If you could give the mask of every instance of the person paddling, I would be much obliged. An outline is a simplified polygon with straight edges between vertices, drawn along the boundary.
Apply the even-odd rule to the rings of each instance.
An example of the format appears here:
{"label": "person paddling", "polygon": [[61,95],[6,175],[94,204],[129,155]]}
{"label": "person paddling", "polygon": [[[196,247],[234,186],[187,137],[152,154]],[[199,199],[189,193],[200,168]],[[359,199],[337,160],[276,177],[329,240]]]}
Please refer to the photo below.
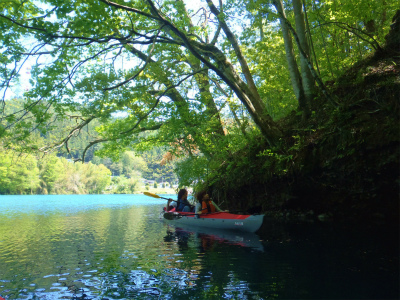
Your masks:
{"label": "person paddling", "polygon": [[188,191],[185,189],[181,189],[178,193],[178,197],[177,206],[176,210],[179,211],[186,212],[190,212],[192,206],[187,199],[188,195]]}
{"label": "person paddling", "polygon": [[198,201],[195,208],[195,214],[210,213],[216,212],[220,212],[224,211],[220,209],[210,198],[206,190],[203,191],[199,192],[197,195],[197,199]]}
{"label": "person paddling", "polygon": [[174,199],[169,198],[167,202],[167,205],[165,209],[167,211],[176,211],[177,203],[177,201],[172,200]]}

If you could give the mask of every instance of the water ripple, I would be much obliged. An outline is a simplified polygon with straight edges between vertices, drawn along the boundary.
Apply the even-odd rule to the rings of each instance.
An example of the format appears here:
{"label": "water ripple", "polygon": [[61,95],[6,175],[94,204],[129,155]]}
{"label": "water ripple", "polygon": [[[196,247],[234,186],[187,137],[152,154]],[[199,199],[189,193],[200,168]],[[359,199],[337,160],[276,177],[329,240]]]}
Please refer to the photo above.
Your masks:
{"label": "water ripple", "polygon": [[[36,205],[29,204],[26,211],[17,205],[16,212],[10,215],[4,209],[4,202],[0,203],[0,210],[4,217],[0,219],[0,294],[7,299],[46,299],[50,300],[67,299],[83,300],[146,299],[239,299],[318,298],[322,292],[341,298],[382,298],[397,294],[398,270],[390,265],[381,266],[382,261],[389,261],[398,267],[398,255],[369,263],[367,270],[360,259],[359,253],[363,253],[363,257],[370,258],[367,254],[374,251],[360,251],[356,244],[352,255],[342,250],[352,239],[346,238],[341,247],[331,241],[331,231],[327,239],[305,239],[299,242],[283,233],[284,238],[276,242],[260,242],[258,235],[241,235],[234,233],[209,233],[199,230],[172,227],[157,218],[160,206],[126,204],[135,196],[123,197],[121,205],[117,204],[114,196],[109,204],[101,205],[100,197],[94,196],[80,208],[73,198],[72,210],[62,211],[69,203],[62,196],[63,206],[50,209],[43,200],[36,210],[28,211]],[[323,240],[329,247],[319,247]]]}

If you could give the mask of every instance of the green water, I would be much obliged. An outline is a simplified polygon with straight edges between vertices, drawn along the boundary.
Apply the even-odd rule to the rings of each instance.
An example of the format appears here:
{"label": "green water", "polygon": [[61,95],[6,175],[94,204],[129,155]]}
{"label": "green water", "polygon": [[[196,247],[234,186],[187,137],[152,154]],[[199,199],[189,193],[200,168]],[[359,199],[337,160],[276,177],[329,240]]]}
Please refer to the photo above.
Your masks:
{"label": "green water", "polygon": [[316,224],[309,225],[265,223],[259,234],[243,234],[186,228],[177,228],[159,218],[164,202],[141,195],[74,195],[70,196],[0,196],[0,295],[7,299],[379,299],[398,298],[398,250],[396,244],[379,234],[374,235],[354,233]]}

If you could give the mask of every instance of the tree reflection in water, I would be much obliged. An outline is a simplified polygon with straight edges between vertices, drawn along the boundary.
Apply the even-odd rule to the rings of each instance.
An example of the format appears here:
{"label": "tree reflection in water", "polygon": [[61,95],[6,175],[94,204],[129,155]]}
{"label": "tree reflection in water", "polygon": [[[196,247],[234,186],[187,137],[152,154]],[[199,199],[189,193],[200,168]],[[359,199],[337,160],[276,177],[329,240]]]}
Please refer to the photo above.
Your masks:
{"label": "tree reflection in water", "polygon": [[[398,299],[398,231],[389,234],[374,228],[365,231],[344,229],[322,224],[266,223],[259,234],[242,234],[231,232],[171,226],[158,218],[159,205],[144,205],[137,195],[139,205],[132,205],[132,195],[101,202],[99,196],[94,195],[90,197],[68,196],[68,202],[55,196],[43,197],[29,196],[25,199],[4,198],[1,203],[0,218],[0,295],[6,299],[81,299],[90,300],[110,299],[329,299]],[[40,210],[20,209],[22,202],[34,202],[29,206]],[[121,200],[125,206],[116,205]],[[65,203],[71,208],[65,211]]]}
{"label": "tree reflection in water", "polygon": [[252,296],[250,299],[260,299],[257,292],[252,291],[247,280],[251,274],[258,273],[256,266],[250,266],[247,260],[248,255],[255,255],[263,253],[263,246],[258,235],[251,233],[239,233],[221,230],[192,227],[169,227],[163,241],[175,243],[182,255],[189,259],[189,256],[195,253],[195,259],[196,263],[190,271],[192,273],[186,286],[196,287],[194,294],[205,299],[219,299],[223,298],[230,299],[247,299]]}

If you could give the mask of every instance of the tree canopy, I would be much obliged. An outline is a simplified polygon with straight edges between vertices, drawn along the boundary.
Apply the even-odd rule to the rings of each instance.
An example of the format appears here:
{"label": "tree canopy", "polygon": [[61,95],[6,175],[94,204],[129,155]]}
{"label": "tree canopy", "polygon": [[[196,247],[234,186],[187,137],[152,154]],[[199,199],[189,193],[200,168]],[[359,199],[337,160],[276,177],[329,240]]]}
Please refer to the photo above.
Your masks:
{"label": "tree canopy", "polygon": [[[265,142],[268,149],[274,149],[281,141],[284,129],[277,121],[294,110],[302,115],[304,120],[317,113],[318,103],[327,102],[334,107],[341,106],[340,100],[330,94],[328,85],[333,84],[349,65],[380,49],[396,8],[395,1],[363,1],[337,0],[333,1],[231,0],[184,1],[90,0],[62,1],[58,0],[32,1],[11,0],[0,4],[0,26],[2,95],[0,136],[3,147],[21,151],[53,152],[63,147],[70,153],[70,143],[84,127],[94,123],[96,134],[89,137],[81,154],[82,161],[93,146],[100,144],[99,154],[115,158],[131,147],[138,151],[156,146],[165,146],[169,151],[166,158],[185,157],[178,163],[178,170],[187,183],[205,178],[209,169],[224,164],[251,140],[259,139]],[[23,108],[12,112],[6,108],[13,103],[11,94],[28,79],[22,72],[30,67],[30,83],[23,95]],[[54,122],[67,121],[62,136],[55,136],[50,144],[38,144],[33,134],[50,135]]]}

